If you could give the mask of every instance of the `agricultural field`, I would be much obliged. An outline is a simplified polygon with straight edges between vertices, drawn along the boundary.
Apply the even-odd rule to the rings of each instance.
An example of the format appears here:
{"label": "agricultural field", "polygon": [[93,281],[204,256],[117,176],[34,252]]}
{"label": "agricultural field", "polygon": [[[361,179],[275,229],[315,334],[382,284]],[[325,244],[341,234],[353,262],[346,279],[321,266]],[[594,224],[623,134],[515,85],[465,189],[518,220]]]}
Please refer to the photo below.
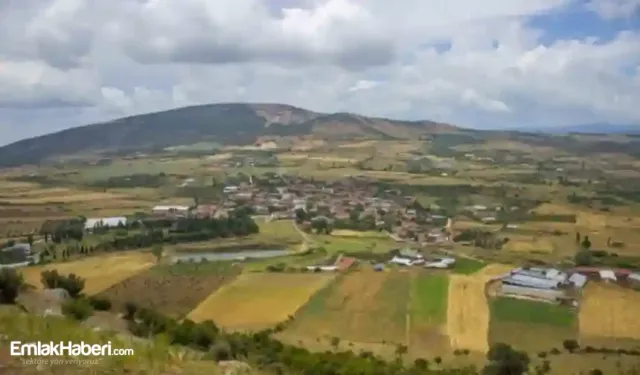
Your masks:
{"label": "agricultural field", "polygon": [[85,284],[84,293],[91,295],[101,292],[118,283],[150,268],[157,263],[152,254],[148,252],[130,251],[130,252],[108,255],[94,256],[71,262],[49,264],[44,266],[32,266],[21,269],[27,283],[41,289],[43,287],[41,283],[41,272],[45,270],[51,270],[55,269],[62,275],[74,274],[85,279]]}
{"label": "agricultural field", "polygon": [[509,270],[510,266],[498,264],[490,264],[474,274],[465,275],[461,274],[451,274],[449,280],[447,318],[446,330],[452,349],[466,349],[471,351],[484,352],[488,349],[488,344],[490,317],[490,312],[485,290],[487,282],[493,277],[503,274]]}
{"label": "agricultural field", "polygon": [[362,252],[366,251],[382,253],[400,247],[396,241],[388,237],[370,236],[336,236],[332,235],[311,235],[309,236],[315,246],[324,248],[328,253],[347,252]]}
{"label": "agricultural field", "polygon": [[[540,302],[510,298],[499,297],[490,301],[491,323],[489,340],[493,343],[498,342],[504,342],[533,353],[562,347],[563,340],[570,339],[577,339],[577,314],[569,307]],[[513,332],[520,332],[515,336]]]}
{"label": "agricultural field", "polygon": [[99,296],[109,299],[118,310],[128,302],[134,301],[138,306],[152,308],[172,317],[179,318],[187,314],[212,293],[225,284],[230,282],[241,272],[241,268],[226,262],[203,262],[199,263],[181,263],[170,265],[158,265],[135,275],[101,292]]}
{"label": "agricultural field", "polygon": [[205,252],[223,250],[231,250],[235,251],[245,249],[280,249],[284,248],[297,251],[301,248],[301,244],[303,240],[302,234],[296,230],[293,221],[289,220],[265,221],[267,220],[255,220],[260,229],[259,233],[240,238],[218,239],[208,241],[196,242],[175,246],[174,250],[178,252]]}
{"label": "agricultural field", "polygon": [[407,272],[376,272],[370,269],[340,275],[331,286],[318,292],[295,316],[294,320],[285,332],[287,336],[311,339],[338,337],[345,340],[361,343],[380,343],[399,344],[406,343],[406,321],[411,275]]}
{"label": "agricultural field", "polygon": [[363,237],[384,238],[388,238],[388,235],[382,232],[374,231],[358,231],[342,229],[336,229],[331,231],[331,236],[338,237]]}
{"label": "agricultural field", "polygon": [[411,282],[409,306],[409,311],[407,317],[408,345],[412,353],[428,353],[432,355],[446,355],[451,353],[448,339],[446,335],[446,326],[448,299],[448,286],[449,280],[447,275],[443,273],[434,273],[420,272],[412,276]]}
{"label": "agricultural field", "polygon": [[307,302],[312,295],[330,282],[336,275],[329,274],[245,273],[209,296],[188,315],[190,319],[197,322],[211,319],[223,327],[234,330],[257,330],[269,327],[285,321]]}
{"label": "agricultural field", "polygon": [[603,338],[610,338],[640,340],[640,321],[637,316],[640,308],[640,292],[613,285],[592,282],[587,285],[584,292],[579,315],[580,338],[585,340]]}

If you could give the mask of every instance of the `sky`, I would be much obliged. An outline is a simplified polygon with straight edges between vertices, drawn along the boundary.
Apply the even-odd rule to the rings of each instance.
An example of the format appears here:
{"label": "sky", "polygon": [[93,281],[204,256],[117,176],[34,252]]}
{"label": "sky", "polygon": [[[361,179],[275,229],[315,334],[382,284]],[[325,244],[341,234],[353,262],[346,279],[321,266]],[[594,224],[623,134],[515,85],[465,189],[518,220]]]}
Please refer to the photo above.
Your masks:
{"label": "sky", "polygon": [[426,119],[475,128],[547,127],[596,123],[640,125],[640,0],[188,0],[0,0],[0,145],[70,127],[189,105],[222,102],[256,102],[285,103],[321,112],[348,112],[401,119]]}

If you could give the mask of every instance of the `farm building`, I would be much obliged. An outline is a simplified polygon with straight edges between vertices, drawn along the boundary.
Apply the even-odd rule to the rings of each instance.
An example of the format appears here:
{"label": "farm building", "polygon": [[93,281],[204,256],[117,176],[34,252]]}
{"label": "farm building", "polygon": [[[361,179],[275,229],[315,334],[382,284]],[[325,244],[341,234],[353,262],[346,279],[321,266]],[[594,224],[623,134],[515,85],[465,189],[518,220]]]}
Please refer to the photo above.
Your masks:
{"label": "farm building", "polygon": [[425,267],[430,268],[434,268],[445,269],[450,267],[455,263],[455,259],[453,258],[443,258],[434,262],[430,262],[425,264]]}
{"label": "farm building", "polygon": [[108,217],[106,218],[89,218],[86,220],[84,228],[88,231],[97,227],[116,227],[120,225],[127,225],[127,217]]}
{"label": "farm building", "polygon": [[390,261],[390,263],[406,266],[410,266],[412,264],[412,260],[411,259],[394,256]]}
{"label": "farm building", "polygon": [[356,259],[352,257],[341,257],[340,259],[336,261],[335,265],[339,271],[344,271],[348,269],[355,263]]}
{"label": "farm building", "polygon": [[640,287],[640,273],[631,273],[628,277],[628,281],[631,286],[634,287]]}
{"label": "farm building", "polygon": [[0,249],[0,268],[12,268],[25,266],[34,263],[38,261],[37,257],[32,254],[31,247],[29,244],[24,243],[20,243],[12,246]]}
{"label": "farm building", "polygon": [[161,215],[166,214],[187,214],[189,210],[189,206],[170,205],[166,206],[162,205],[158,206],[154,206],[152,210],[153,214],[157,214]]}
{"label": "farm building", "polygon": [[533,288],[546,289],[555,289],[560,286],[560,282],[554,280],[544,279],[516,273],[504,279],[503,280],[503,284],[514,285]]}
{"label": "farm building", "polygon": [[384,268],[384,264],[378,264],[374,265],[374,270],[377,271],[384,271],[385,267]]}
{"label": "farm building", "polygon": [[599,273],[601,280],[606,281],[616,282],[617,280],[616,274],[611,270],[600,270]]}
{"label": "farm building", "polygon": [[587,281],[587,277],[586,276],[579,273],[574,273],[569,277],[568,281],[577,288],[583,288]]}
{"label": "farm building", "polygon": [[339,269],[338,268],[337,266],[308,266],[306,267],[308,271],[318,271],[333,272]]}
{"label": "farm building", "polygon": [[556,301],[566,296],[563,291],[555,289],[543,289],[523,286],[507,284],[503,283],[501,287],[501,294],[505,296],[522,296],[547,300],[552,301]]}

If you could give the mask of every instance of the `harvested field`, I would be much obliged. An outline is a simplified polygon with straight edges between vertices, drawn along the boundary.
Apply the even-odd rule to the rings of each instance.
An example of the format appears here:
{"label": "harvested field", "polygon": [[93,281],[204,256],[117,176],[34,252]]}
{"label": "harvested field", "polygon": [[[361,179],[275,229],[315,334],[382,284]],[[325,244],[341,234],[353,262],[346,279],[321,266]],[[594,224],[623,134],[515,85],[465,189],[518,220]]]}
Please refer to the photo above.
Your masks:
{"label": "harvested field", "polygon": [[531,210],[533,212],[540,215],[569,215],[576,214],[576,210],[568,206],[561,204],[545,203]]}
{"label": "harvested field", "polygon": [[56,269],[61,274],[65,275],[73,273],[85,279],[85,284],[84,293],[91,295],[98,293],[130,277],[151,267],[155,264],[155,260],[152,254],[140,252],[128,252],[120,254],[101,256],[95,256],[76,261],[65,263],[57,263],[44,266],[27,267],[22,270],[26,282],[38,288],[42,289],[41,278],[41,272],[45,270],[51,270]]}
{"label": "harvested field", "polygon": [[188,313],[218,288],[234,279],[240,273],[241,267],[233,266],[229,263],[215,262],[203,262],[201,263],[185,263],[169,265],[159,265],[148,270],[135,275],[103,291],[99,295],[109,299],[116,308],[120,308],[129,301],[133,301],[140,306],[153,308],[163,313],[176,318],[182,317]]}
{"label": "harvested field", "polygon": [[253,330],[262,329],[285,321],[307,302],[311,296],[334,278],[334,274],[289,274],[267,273],[252,273],[241,275],[234,281],[212,294],[189,314],[189,318],[197,322],[210,319],[223,327],[230,329],[244,329]]}
{"label": "harvested field", "polygon": [[640,319],[638,319],[638,311],[640,311],[640,292],[620,287],[615,285],[592,282],[587,285],[584,292],[579,315],[579,327],[581,337],[593,336],[598,337],[621,338],[640,339]]}
{"label": "harvested field", "polygon": [[505,245],[504,250],[517,252],[528,253],[535,252],[549,254],[554,251],[554,243],[549,239],[541,236],[509,235],[510,241]]}
{"label": "harvested field", "polygon": [[455,349],[466,349],[481,352],[485,352],[488,348],[488,341],[490,317],[488,304],[485,295],[485,281],[483,277],[479,275],[451,275],[449,283],[448,294],[447,325],[447,333],[449,337],[451,347]]}
{"label": "harvested field", "polygon": [[410,274],[406,272],[375,272],[371,270],[364,270],[359,272],[349,273],[339,277],[338,281],[316,294],[300,311],[286,332],[295,336],[312,338],[335,337],[356,342],[369,343],[379,342],[396,343],[406,343],[406,320],[409,292]]}

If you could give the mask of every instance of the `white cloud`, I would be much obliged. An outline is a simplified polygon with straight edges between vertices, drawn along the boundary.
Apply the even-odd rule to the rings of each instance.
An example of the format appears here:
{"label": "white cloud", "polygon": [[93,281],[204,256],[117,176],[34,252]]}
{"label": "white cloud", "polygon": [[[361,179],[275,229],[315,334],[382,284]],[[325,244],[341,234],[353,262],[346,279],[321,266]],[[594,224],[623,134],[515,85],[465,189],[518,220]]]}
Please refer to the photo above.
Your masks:
{"label": "white cloud", "polygon": [[[270,0],[121,0],[88,2],[79,0],[12,0],[0,3],[0,107],[0,118],[12,106],[11,119],[33,128],[2,126],[5,141],[51,129],[46,126],[70,125],[184,105],[223,101],[284,102],[322,111],[347,111],[380,116],[435,119],[470,126],[546,125],[599,121],[640,123],[637,105],[640,100],[640,31],[631,29],[608,41],[582,40],[559,40],[543,45],[541,39],[546,30],[530,28],[529,17],[563,9],[573,0],[453,0],[446,2],[431,0]],[[632,14],[640,0],[593,0],[589,6],[603,17],[612,18]],[[75,115],[69,113],[42,123],[39,107],[80,106]]]}
{"label": "white cloud", "polygon": [[597,13],[606,19],[613,20],[611,19],[623,18],[640,17],[640,0],[590,0],[587,5],[589,9]]}

